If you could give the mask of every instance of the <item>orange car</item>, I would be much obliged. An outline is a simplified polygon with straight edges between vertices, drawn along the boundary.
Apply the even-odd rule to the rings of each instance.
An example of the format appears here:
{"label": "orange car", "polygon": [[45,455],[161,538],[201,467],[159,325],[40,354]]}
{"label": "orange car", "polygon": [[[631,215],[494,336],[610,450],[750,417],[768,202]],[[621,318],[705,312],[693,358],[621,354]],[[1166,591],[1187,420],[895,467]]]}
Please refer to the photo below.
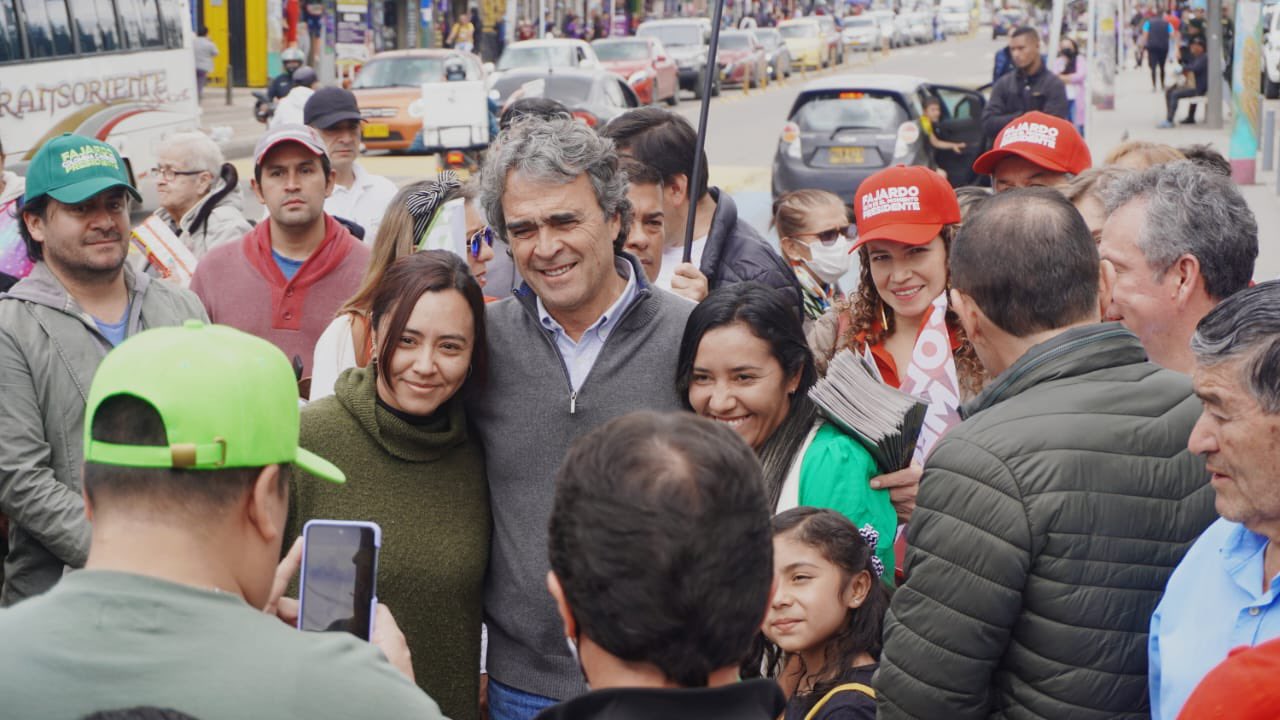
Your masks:
{"label": "orange car", "polygon": [[409,105],[421,97],[421,84],[429,82],[444,82],[444,62],[451,56],[460,57],[466,66],[468,80],[483,80],[484,72],[478,57],[472,54],[448,49],[412,49],[378,53],[363,65],[351,86],[364,120],[362,140],[367,150],[413,151],[422,147],[423,118],[410,115]]}

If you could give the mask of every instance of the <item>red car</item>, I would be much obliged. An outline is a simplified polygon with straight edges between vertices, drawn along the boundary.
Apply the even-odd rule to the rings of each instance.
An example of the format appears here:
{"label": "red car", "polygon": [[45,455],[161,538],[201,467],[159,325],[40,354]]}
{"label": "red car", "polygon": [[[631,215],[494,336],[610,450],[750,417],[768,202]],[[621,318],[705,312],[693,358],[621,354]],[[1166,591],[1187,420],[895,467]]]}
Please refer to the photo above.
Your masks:
{"label": "red car", "polygon": [[726,31],[721,33],[717,53],[717,61],[721,68],[721,81],[726,84],[739,83],[757,87],[764,83],[768,73],[767,51],[751,31]]}
{"label": "red car", "polygon": [[636,94],[642,104],[654,104],[664,100],[673,107],[678,104],[679,81],[677,64],[666,52],[659,39],[652,37],[626,37],[622,38],[604,38],[593,41],[591,45],[605,69],[623,78]]}

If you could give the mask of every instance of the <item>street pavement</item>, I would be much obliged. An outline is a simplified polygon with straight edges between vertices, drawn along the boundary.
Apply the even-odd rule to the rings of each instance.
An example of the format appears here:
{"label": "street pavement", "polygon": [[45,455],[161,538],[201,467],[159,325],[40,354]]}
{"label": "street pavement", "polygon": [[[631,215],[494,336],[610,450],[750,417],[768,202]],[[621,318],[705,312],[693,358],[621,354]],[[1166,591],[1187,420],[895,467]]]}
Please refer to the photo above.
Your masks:
{"label": "street pavement", "polygon": [[[731,193],[743,219],[766,233],[770,212],[770,169],[777,139],[792,104],[806,82],[821,77],[847,73],[886,73],[915,75],[943,84],[975,88],[989,82],[994,54],[1006,40],[993,41],[983,28],[972,36],[953,38],[944,42],[893,50],[888,57],[851,52],[844,66],[814,73],[796,73],[788,81],[749,91],[728,87],[710,105],[707,144],[711,183]],[[1095,162],[1100,163],[1110,149],[1126,139],[1144,139],[1176,145],[1208,142],[1225,154],[1230,142],[1230,118],[1224,129],[1210,130],[1203,125],[1204,108],[1200,107],[1201,124],[1165,130],[1155,128],[1164,113],[1163,94],[1151,93],[1147,68],[1135,69],[1131,64],[1118,75],[1115,110],[1095,112],[1089,123],[1088,140]],[[203,104],[202,126],[225,138],[224,151],[246,179],[252,176],[251,149],[264,128],[252,118],[253,99],[248,90],[235,89],[227,106],[225,91],[209,90]],[[1259,173],[1256,184],[1240,188],[1259,219],[1261,251],[1255,275],[1258,280],[1280,277],[1280,195],[1276,195],[1275,172]],[[368,171],[388,176],[400,186],[437,172],[435,157],[371,154],[360,160]],[[690,93],[684,93],[677,109],[696,125],[700,106]],[[253,218],[263,213],[246,184],[246,213]],[[1280,101],[1270,101],[1265,106],[1280,111]]]}

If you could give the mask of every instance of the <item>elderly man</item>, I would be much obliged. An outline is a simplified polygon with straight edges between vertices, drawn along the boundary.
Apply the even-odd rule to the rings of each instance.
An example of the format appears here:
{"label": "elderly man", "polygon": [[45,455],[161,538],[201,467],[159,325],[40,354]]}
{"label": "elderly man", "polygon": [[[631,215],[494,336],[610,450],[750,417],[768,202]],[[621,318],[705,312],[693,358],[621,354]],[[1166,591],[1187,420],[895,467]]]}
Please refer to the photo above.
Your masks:
{"label": "elderly man", "polygon": [[713,720],[771,720],[781,715],[785,699],[776,684],[768,680],[739,681],[739,668],[759,630],[770,595],[772,546],[769,509],[759,463],[750,448],[728,427],[685,413],[641,412],[616,419],[577,440],[560,469],[550,523],[550,571],[546,579],[563,623],[563,634],[576,650],[592,692],[544,712],[538,720],[645,718]]}
{"label": "elderly man", "polygon": [[1199,410],[1187,378],[1147,362],[1139,341],[1119,325],[1099,322],[1100,260],[1082,216],[1057,191],[1030,188],[992,196],[968,219],[951,249],[951,301],[981,361],[993,377],[983,394],[962,408],[963,422],[944,436],[928,458],[908,533],[907,579],[892,600],[877,684],[880,718],[983,718],[1015,715],[1029,707],[1039,718],[1138,717],[1147,709],[1146,632],[1162,586],[1192,540],[1213,520],[1204,464],[1184,447]]}
{"label": "elderly man", "polygon": [[1196,541],[1173,574],[1151,622],[1149,654],[1152,716],[1174,719],[1197,683],[1235,647],[1280,638],[1280,604],[1276,584],[1280,565],[1280,489],[1275,470],[1280,464],[1280,384],[1276,379],[1280,360],[1280,281],[1271,281],[1242,291],[1223,301],[1201,320],[1190,343],[1195,358],[1193,385],[1204,406],[1188,442],[1189,449],[1207,460],[1219,519]]}
{"label": "elderly man", "polygon": [[1102,258],[1114,266],[1117,275],[1106,319],[1120,321],[1139,337],[1151,361],[1189,375],[1195,365],[1189,344],[1197,323],[1220,301],[1249,286],[1258,252],[1258,227],[1253,213],[1231,179],[1205,169],[1190,161],[1177,161],[1125,176],[1108,185],[1103,197],[1107,215],[1099,247]]}
{"label": "elderly man", "polygon": [[992,187],[997,193],[1016,188],[1037,187],[1054,187],[1065,185],[1076,175],[1091,167],[1092,161],[1088,146],[1070,121],[1039,112],[1029,112],[1010,121],[996,136],[992,149],[982,155],[974,162],[973,171],[979,175],[992,175]]}
{"label": "elderly man", "polygon": [[985,107],[982,118],[985,138],[992,138],[1015,117],[1031,111],[1040,111],[1065,120],[1070,120],[1068,99],[1063,81],[1046,66],[1041,51],[1039,31],[1031,27],[1019,27],[1010,34],[1008,49],[1015,71],[1001,76],[993,84],[989,101]]}
{"label": "elderly man", "polygon": [[28,167],[19,230],[34,266],[29,275],[0,297],[0,469],[0,512],[9,517],[10,550],[6,560],[0,607],[49,591],[69,568],[82,567],[88,554],[89,530],[81,494],[82,450],[85,391],[108,350],[147,328],[173,325],[206,317],[196,296],[169,283],[155,281],[126,262],[130,235],[129,212],[138,195],[130,183],[124,163],[112,146],[87,137],[65,133],[42,146]]}
{"label": "elderly man", "polygon": [[652,287],[639,262],[622,250],[631,221],[626,182],[611,142],[574,120],[529,118],[515,122],[491,149],[481,179],[481,204],[490,225],[507,241],[524,284],[510,297],[485,308],[491,369],[486,388],[469,404],[469,414],[484,442],[494,528],[484,607],[488,629],[489,713],[494,720],[532,717],[541,709],[586,691],[579,668],[564,643],[561,623],[546,588],[547,521],[551,513],[554,475],[574,439],[615,417],[638,409],[675,410],[681,406],[673,382],[677,350],[692,304]]}

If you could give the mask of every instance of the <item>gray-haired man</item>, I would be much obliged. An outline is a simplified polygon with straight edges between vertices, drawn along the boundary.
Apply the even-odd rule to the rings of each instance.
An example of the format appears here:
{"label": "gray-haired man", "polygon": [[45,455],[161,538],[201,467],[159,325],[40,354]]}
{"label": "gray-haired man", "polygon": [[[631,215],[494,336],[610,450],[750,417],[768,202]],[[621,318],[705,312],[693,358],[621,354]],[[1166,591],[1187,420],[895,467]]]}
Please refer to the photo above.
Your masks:
{"label": "gray-haired man", "polygon": [[1275,587],[1280,570],[1280,481],[1275,473],[1280,461],[1280,376],[1280,282],[1272,281],[1242,291],[1223,301],[1200,322],[1191,343],[1195,361],[1192,385],[1204,408],[1190,436],[1188,449],[1205,458],[1215,495],[1215,507],[1220,517],[1198,538],[1174,572],[1151,622],[1149,645],[1151,709],[1153,719],[1174,718],[1200,680],[1235,647],[1254,645],[1280,636],[1280,595]]}
{"label": "gray-haired man", "polygon": [[1113,265],[1117,274],[1105,319],[1118,320],[1138,336],[1152,362],[1189,375],[1195,365],[1189,344],[1197,323],[1222,300],[1247,287],[1253,275],[1258,249],[1257,223],[1250,208],[1232,181],[1189,161],[1177,161],[1136,173],[1108,185],[1104,198],[1108,218],[1103,227],[1099,250],[1103,259]]}
{"label": "gray-haired man", "polygon": [[621,251],[631,221],[626,182],[612,143],[572,120],[528,118],[513,125],[491,149],[481,179],[481,203],[490,224],[510,245],[515,265],[525,282],[510,298],[486,307],[491,370],[487,387],[470,403],[470,414],[484,442],[494,524],[493,545],[485,593],[485,613],[488,630],[489,712],[492,719],[531,718],[542,708],[586,691],[580,670],[565,644],[562,624],[547,589],[547,525],[552,505],[555,473],[574,439],[613,418],[639,409],[674,410],[680,406],[673,382],[677,351],[691,304],[651,287],[638,261]]}

